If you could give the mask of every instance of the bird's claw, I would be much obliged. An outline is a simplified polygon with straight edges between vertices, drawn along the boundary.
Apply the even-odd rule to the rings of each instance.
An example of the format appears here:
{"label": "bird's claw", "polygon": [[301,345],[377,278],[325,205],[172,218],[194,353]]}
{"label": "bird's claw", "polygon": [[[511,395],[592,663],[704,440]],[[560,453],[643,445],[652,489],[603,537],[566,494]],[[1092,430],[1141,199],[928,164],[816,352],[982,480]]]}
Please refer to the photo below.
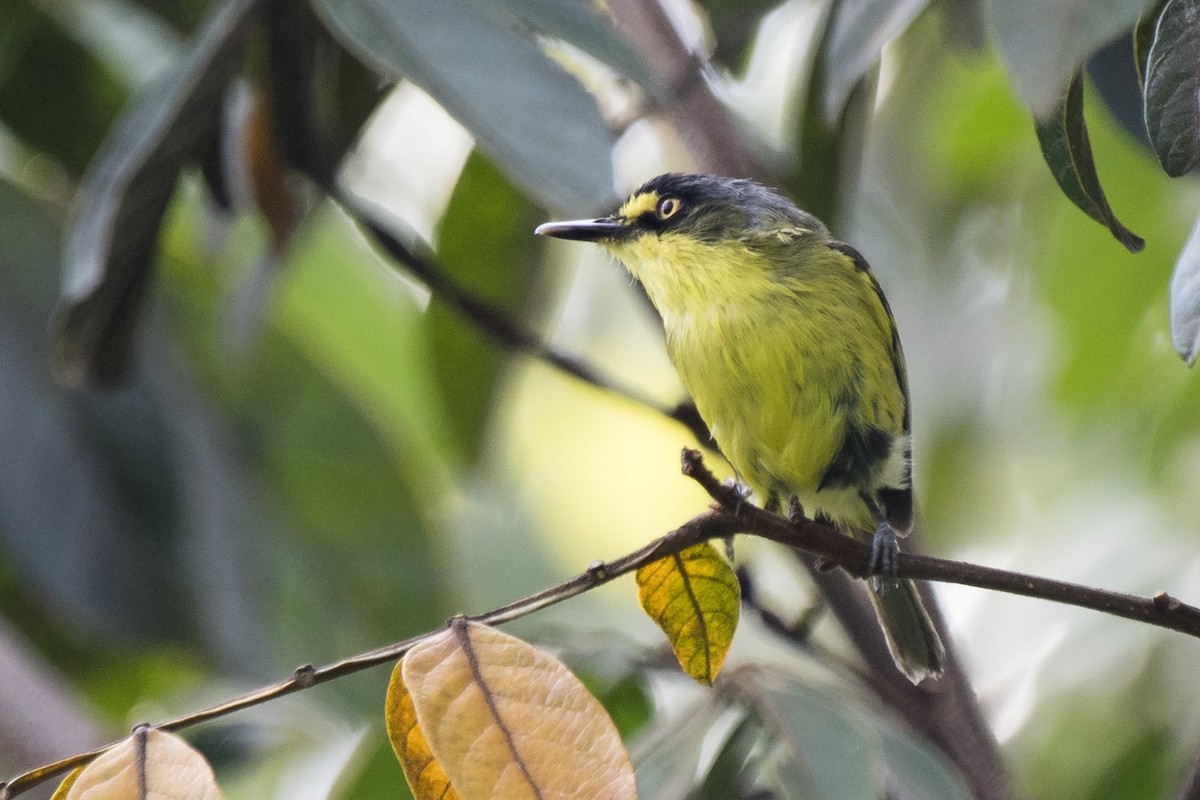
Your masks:
{"label": "bird's claw", "polygon": [[746,484],[734,477],[728,477],[722,482],[725,487],[733,489],[737,496],[737,500],[734,512],[735,517],[740,514],[743,503],[748,502],[753,492],[751,488]]}

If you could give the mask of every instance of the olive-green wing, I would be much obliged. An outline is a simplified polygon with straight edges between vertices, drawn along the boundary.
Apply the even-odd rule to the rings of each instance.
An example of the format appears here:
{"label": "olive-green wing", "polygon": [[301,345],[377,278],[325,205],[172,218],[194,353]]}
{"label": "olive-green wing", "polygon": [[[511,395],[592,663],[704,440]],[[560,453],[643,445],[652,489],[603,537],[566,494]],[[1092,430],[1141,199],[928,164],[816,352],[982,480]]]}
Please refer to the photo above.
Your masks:
{"label": "olive-green wing", "polygon": [[[842,242],[834,241],[827,244],[830,248],[846,255],[851,259],[858,273],[869,285],[878,301],[885,318],[885,324],[891,335],[891,359],[897,383],[902,393],[903,403],[902,427],[905,436],[911,433],[911,409],[905,360],[894,316],[883,290],[865,258],[854,247]],[[875,491],[875,498],[889,522],[899,535],[906,535],[912,527],[913,517],[913,494],[910,474],[905,486],[895,487],[878,487]],[[906,454],[906,463],[911,465],[911,448]],[[862,433],[850,432],[851,436],[862,436]]]}

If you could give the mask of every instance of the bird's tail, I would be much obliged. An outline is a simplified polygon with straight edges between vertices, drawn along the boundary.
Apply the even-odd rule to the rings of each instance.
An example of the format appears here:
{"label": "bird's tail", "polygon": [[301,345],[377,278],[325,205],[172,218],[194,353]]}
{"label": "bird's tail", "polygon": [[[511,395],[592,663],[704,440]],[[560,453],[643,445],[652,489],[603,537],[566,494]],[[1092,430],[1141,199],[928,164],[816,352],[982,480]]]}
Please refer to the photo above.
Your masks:
{"label": "bird's tail", "polygon": [[880,587],[869,593],[887,640],[888,647],[899,669],[915,684],[928,677],[936,678],[942,674],[946,655],[945,648],[913,582],[909,580],[902,580],[898,583],[881,583]]}

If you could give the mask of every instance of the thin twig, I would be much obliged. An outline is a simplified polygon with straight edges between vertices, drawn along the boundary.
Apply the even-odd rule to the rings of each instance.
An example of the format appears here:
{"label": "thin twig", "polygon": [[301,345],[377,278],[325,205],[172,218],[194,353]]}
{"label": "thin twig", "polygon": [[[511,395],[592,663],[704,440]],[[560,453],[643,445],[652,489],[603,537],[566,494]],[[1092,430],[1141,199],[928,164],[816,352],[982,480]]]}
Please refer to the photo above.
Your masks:
{"label": "thin twig", "polygon": [[493,340],[507,348],[535,358],[576,379],[645,407],[684,426],[695,436],[698,443],[706,445],[711,441],[711,433],[691,402],[685,401],[673,407],[658,403],[645,394],[602,375],[587,363],[544,342],[517,322],[503,310],[485,301],[459,284],[431,258],[417,253],[375,219],[362,206],[361,202],[343,195],[340,200],[347,211],[362,227],[383,251],[426,285],[438,300],[451,306]]}
{"label": "thin twig", "polygon": [[[823,558],[858,577],[865,577],[870,545],[847,536],[826,525],[806,519],[794,522],[744,502],[733,487],[723,484],[704,465],[698,450],[683,450],[683,472],[702,486],[715,501],[713,506],[662,537],[633,552],[609,562],[596,562],[573,578],[513,602],[465,619],[491,625],[511,621],[574,597],[702,541],[742,533],[775,541]],[[1163,593],[1147,598],[966,563],[901,553],[899,561],[898,577],[956,583],[1080,606],[1200,637],[1200,610]],[[443,631],[444,627],[323,666],[302,665],[289,677],[229,701],[157,724],[156,728],[173,732],[348,675],[399,659],[420,642]],[[114,745],[110,744],[24,772],[0,786],[0,800],[9,800],[45,781],[88,762]]]}
{"label": "thin twig", "polygon": [[[465,619],[491,625],[507,622],[569,599],[638,569],[645,565],[707,539],[731,535],[737,531],[738,519],[725,512],[710,511],[693,518],[682,526],[638,550],[611,562],[596,562],[575,577],[519,600]],[[444,627],[320,667],[304,665],[296,669],[291,676],[228,701],[157,724],[153,727],[167,731],[177,731],[273,700],[344,676],[397,660],[422,641],[443,631]],[[26,772],[0,785],[0,800],[9,800],[43,782],[89,762],[118,743],[114,742],[98,748],[62,759]]]}

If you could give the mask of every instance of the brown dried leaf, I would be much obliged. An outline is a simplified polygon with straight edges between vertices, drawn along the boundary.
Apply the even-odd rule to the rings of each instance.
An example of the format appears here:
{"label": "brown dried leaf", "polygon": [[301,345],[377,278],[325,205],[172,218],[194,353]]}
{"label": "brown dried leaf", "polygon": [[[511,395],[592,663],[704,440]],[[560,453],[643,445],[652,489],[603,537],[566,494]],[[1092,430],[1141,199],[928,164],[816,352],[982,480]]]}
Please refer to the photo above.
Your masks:
{"label": "brown dried leaf", "polygon": [[402,680],[410,694],[418,722],[434,758],[439,762],[462,800],[514,800],[587,797],[626,800],[637,797],[633,769],[615,726],[600,704],[562,663],[520,640],[483,625],[457,619],[445,633],[422,643],[407,655],[401,665]]}
{"label": "brown dried leaf", "polygon": [[83,768],[65,794],[62,800],[224,800],[208,762],[183,739],[173,734],[149,728],[141,729],[100,756]]}
{"label": "brown dried leaf", "polygon": [[387,692],[385,717],[388,736],[397,757],[400,762],[415,800],[459,800],[459,796],[454,790],[443,768],[433,756],[426,738],[418,723],[412,698],[404,683],[402,675],[402,661],[396,665],[392,674]]}

